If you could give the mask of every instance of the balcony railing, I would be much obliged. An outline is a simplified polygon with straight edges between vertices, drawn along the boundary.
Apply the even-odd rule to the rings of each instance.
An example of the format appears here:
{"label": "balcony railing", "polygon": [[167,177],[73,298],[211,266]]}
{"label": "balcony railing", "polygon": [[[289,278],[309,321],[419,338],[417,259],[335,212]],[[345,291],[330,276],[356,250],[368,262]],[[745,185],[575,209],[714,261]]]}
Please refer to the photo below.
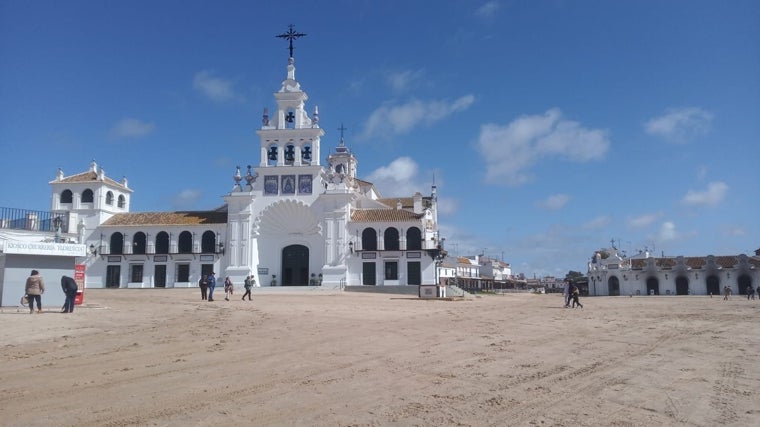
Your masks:
{"label": "balcony railing", "polygon": [[60,228],[61,232],[67,232],[69,224],[69,217],[68,213],[61,213],[13,208],[0,207],[0,229],[26,230],[29,231],[55,232],[55,221],[57,217],[61,219]]}

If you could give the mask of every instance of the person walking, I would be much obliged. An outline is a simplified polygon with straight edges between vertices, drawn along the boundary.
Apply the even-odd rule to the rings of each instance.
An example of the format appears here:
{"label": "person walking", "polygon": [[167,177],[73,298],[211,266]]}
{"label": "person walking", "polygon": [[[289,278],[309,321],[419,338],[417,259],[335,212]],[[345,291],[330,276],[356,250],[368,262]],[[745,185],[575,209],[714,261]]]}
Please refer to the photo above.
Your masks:
{"label": "person walking", "polygon": [[253,286],[254,286],[256,282],[254,276],[250,275],[245,278],[244,284],[245,292],[242,297],[242,301],[243,299],[244,301],[247,294],[249,301],[251,301],[251,290]]}
{"label": "person walking", "polygon": [[34,302],[37,301],[37,312],[42,314],[41,303],[41,297],[45,290],[44,280],[37,270],[32,270],[30,277],[27,278],[25,287],[25,291],[29,302],[30,314],[34,313]]}
{"label": "person walking", "polygon": [[583,305],[579,302],[579,290],[576,285],[572,285],[570,292],[572,299],[572,308],[576,308],[576,306],[581,307],[579,308],[583,309]]}
{"label": "person walking", "polygon": [[232,295],[234,289],[233,284],[229,276],[228,275],[225,279],[224,286],[225,296],[225,300],[228,301]]}
{"label": "person walking", "polygon": [[750,300],[750,299],[754,300],[755,298],[754,292],[755,292],[752,286],[750,284],[747,288],[746,293],[747,291],[747,299]]}
{"label": "person walking", "polygon": [[207,279],[208,283],[208,297],[207,301],[212,302],[213,302],[213,294],[216,284],[215,272],[211,272],[213,273],[209,274]]}
{"label": "person walking", "polygon": [[208,283],[208,279],[206,275],[202,275],[199,281],[199,286],[201,293],[202,300],[207,300]]}
{"label": "person walking", "polygon": [[569,308],[570,306],[571,297],[570,292],[570,285],[568,281],[566,280],[564,284],[564,290],[563,294],[564,298],[565,305],[564,303],[564,308]]}
{"label": "person walking", "polygon": [[78,289],[76,282],[73,278],[65,275],[61,277],[61,285],[62,289],[65,294],[65,302],[61,312],[64,313],[73,313],[75,303],[75,299]]}

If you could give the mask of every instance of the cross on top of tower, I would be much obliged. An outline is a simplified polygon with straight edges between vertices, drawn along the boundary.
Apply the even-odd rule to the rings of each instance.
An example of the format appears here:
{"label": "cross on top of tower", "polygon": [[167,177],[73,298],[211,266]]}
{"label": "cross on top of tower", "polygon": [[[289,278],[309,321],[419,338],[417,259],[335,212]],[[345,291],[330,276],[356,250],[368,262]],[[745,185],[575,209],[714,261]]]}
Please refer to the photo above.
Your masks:
{"label": "cross on top of tower", "polygon": [[336,130],[340,130],[340,138],[339,145],[336,149],[336,152],[341,153],[347,152],[349,150],[345,147],[344,138],[344,131],[348,129],[341,123],[341,126]]}
{"label": "cross on top of tower", "polygon": [[344,127],[343,123],[341,123],[341,127],[337,128],[337,130],[340,130],[340,142],[342,146],[344,142],[344,131],[348,129]]}
{"label": "cross on top of tower", "polygon": [[287,39],[289,42],[289,50],[290,58],[293,58],[293,51],[294,49],[293,44],[293,40],[308,35],[304,33],[299,33],[294,30],[294,25],[290,23],[288,31],[282,34],[274,36],[280,38]]}

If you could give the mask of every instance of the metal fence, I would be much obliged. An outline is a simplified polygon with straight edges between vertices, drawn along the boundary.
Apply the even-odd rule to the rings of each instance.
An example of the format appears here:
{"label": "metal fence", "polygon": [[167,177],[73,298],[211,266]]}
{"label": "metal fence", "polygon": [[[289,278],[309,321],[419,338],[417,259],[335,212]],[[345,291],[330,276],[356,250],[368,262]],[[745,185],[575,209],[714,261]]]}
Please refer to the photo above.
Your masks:
{"label": "metal fence", "polygon": [[69,217],[68,213],[60,213],[45,211],[40,211],[24,209],[0,207],[0,229],[8,229],[49,232],[56,232],[55,224],[58,219],[60,220],[60,230],[65,233],[68,229],[69,221]]}

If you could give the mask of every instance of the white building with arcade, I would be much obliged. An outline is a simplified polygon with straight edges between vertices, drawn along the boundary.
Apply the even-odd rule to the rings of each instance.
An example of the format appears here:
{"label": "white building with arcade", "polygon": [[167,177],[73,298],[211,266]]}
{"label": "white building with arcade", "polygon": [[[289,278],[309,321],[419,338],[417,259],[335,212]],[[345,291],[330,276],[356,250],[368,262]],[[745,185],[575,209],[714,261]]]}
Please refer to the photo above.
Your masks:
{"label": "white building with arcade", "polygon": [[716,256],[712,255],[687,257],[683,256],[656,257],[646,250],[632,257],[627,257],[614,246],[596,251],[588,264],[587,274],[589,295],[617,296],[644,295],[721,295],[725,287],[729,287],[734,294],[746,295],[748,288],[756,288],[760,282],[760,248],[755,252],[754,256],[744,254]]}

